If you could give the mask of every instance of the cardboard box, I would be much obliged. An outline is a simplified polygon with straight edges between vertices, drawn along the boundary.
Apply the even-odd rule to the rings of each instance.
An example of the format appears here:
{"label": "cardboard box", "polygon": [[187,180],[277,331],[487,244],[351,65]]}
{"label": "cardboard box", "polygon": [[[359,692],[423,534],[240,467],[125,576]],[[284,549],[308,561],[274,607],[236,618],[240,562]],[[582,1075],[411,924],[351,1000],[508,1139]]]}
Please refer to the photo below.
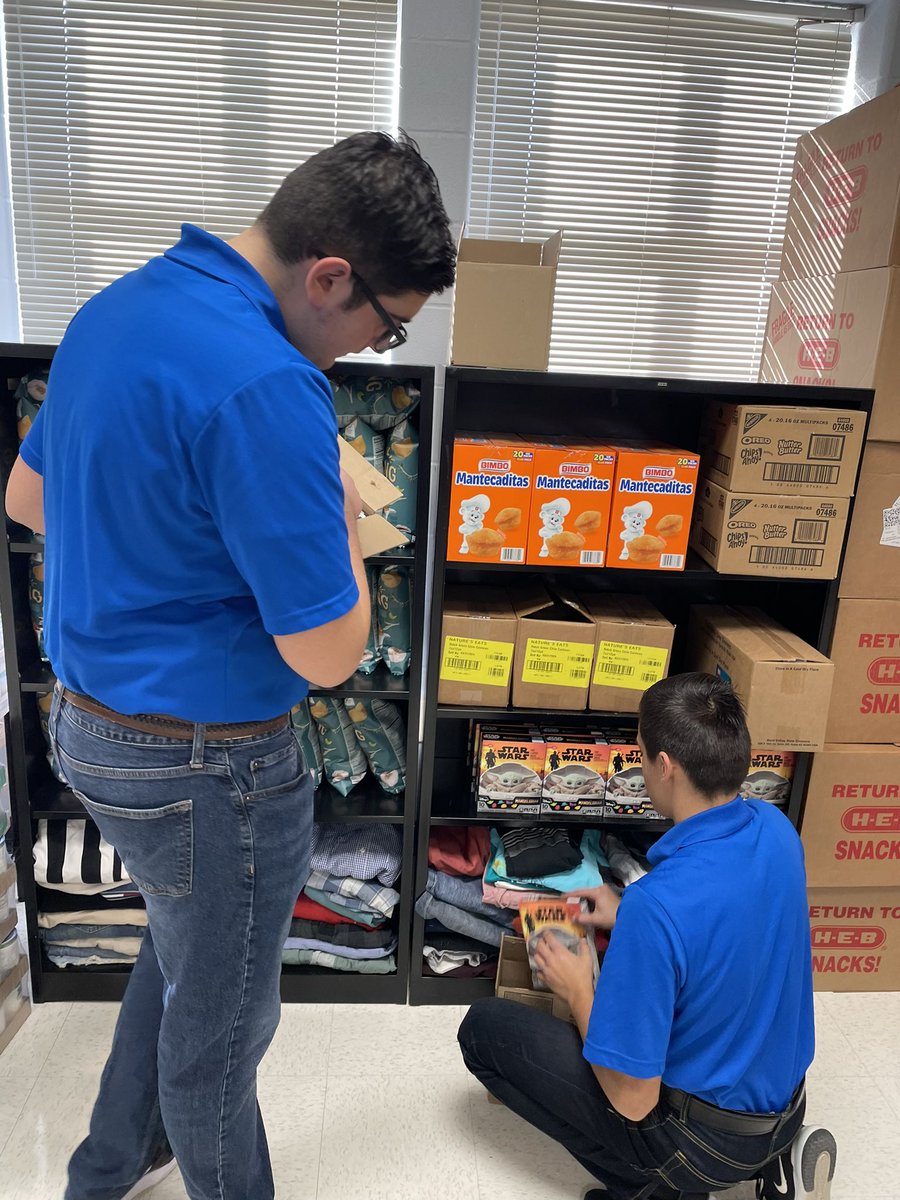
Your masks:
{"label": "cardboard box", "polygon": [[453,310],[450,361],[454,364],[510,369],[545,371],[548,367],[555,287],[562,235],[561,229],[542,242],[526,242],[462,237],[459,244]]}
{"label": "cardboard box", "polygon": [[890,744],[896,741],[900,720],[900,600],[840,599],[830,652],[835,671],[835,686],[828,713],[827,738],[828,742]]}
{"label": "cardboard box", "polygon": [[808,787],[801,834],[804,847],[808,882],[811,887],[880,887],[900,884],[900,745],[878,747],[859,745],[828,744],[823,751],[814,756]]}
{"label": "cardboard box", "polygon": [[351,477],[356,485],[365,515],[358,519],[357,530],[363,558],[374,556],[408,543],[409,538],[393,526],[380,514],[380,510],[401,498],[402,493],[379,472],[343,438],[339,436],[340,465]]}
{"label": "cardboard box", "polygon": [[517,620],[507,591],[500,587],[470,587],[449,584],[444,591],[438,703],[505,708],[508,702],[517,626]]}
{"label": "cardboard box", "polygon": [[[839,586],[839,597],[850,599],[900,599],[900,444],[869,442],[866,447],[853,511]],[[900,395],[898,395],[898,413],[900,413]]]}
{"label": "cardboard box", "polygon": [[605,559],[615,470],[616,454],[611,448],[581,441],[561,439],[553,442],[534,444],[534,468],[526,563],[551,567],[602,567]]}
{"label": "cardboard box", "polygon": [[900,438],[900,268],[882,268],[802,280],[782,281],[772,286],[759,375],[760,382],[867,388],[877,390],[867,433],[870,439],[892,441]]}
{"label": "cardboard box", "polygon": [[609,766],[605,810],[605,819],[609,821],[639,818],[664,820],[653,806],[645,785],[641,753],[633,734],[609,732]]}
{"label": "cardboard box", "polygon": [[517,707],[544,709],[582,710],[586,709],[595,638],[594,622],[574,595],[559,588],[553,596],[538,584],[511,593],[518,621],[512,688],[512,704]]}
{"label": "cardboard box", "polygon": [[703,476],[726,490],[769,495],[852,496],[865,429],[865,414],[858,411],[791,406],[739,405],[711,400],[706,409],[700,435]]}
{"label": "cardboard box", "polygon": [[611,514],[606,566],[644,570],[684,570],[699,464],[697,454],[670,446],[639,442],[621,442],[611,445],[617,456],[616,478]]}
{"label": "cardboard box", "polygon": [[544,732],[545,756],[541,812],[545,814],[556,813],[579,814],[586,817],[603,817],[609,761],[609,746],[602,734],[566,732]]}
{"label": "cardboard box", "polygon": [[896,88],[803,135],[797,144],[781,264],[783,278],[815,276],[900,263],[900,89]]}
{"label": "cardboard box", "polygon": [[540,812],[545,756],[545,744],[540,733],[512,727],[497,729],[482,727],[478,741],[477,812],[507,812],[536,814]]}
{"label": "cardboard box", "polygon": [[578,598],[596,624],[595,652],[588,703],[590,709],[612,712],[637,712],[643,692],[650,686],[667,675],[675,629],[650,603],[640,596],[581,592]]}
{"label": "cardboard box", "polygon": [[540,1010],[574,1024],[572,1013],[566,1002],[551,992],[537,990],[533,987],[531,971],[528,961],[525,938],[503,935],[495,983],[495,996],[515,1001]]}
{"label": "cardboard box", "polygon": [[530,512],[534,453],[530,444],[512,435],[462,435],[454,440],[451,485],[447,560],[461,562],[498,562],[524,564]]}
{"label": "cardboard box", "polygon": [[900,989],[900,887],[880,889],[813,888],[808,892],[813,962],[813,990],[845,992],[895,991]]}
{"label": "cardboard box", "polygon": [[830,660],[757,608],[713,605],[692,606],[686,669],[711,673],[731,683],[744,705],[753,745],[760,749],[820,750],[824,744],[827,714],[835,670]]}
{"label": "cardboard box", "polygon": [[785,750],[765,750],[751,749],[750,769],[741,786],[740,795],[743,799],[755,799],[781,806],[789,802],[792,783],[796,765],[796,756],[794,752]]}
{"label": "cardboard box", "polygon": [[700,483],[689,545],[719,573],[833,580],[837,577],[851,500],[845,497],[810,497],[763,495],[728,491],[709,481]]}

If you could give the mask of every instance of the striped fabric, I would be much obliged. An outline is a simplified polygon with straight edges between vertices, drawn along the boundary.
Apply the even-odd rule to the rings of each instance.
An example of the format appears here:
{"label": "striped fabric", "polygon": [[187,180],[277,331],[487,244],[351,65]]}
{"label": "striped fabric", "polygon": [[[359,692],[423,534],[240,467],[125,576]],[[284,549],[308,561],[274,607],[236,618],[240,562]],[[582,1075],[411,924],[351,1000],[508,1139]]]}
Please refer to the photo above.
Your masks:
{"label": "striped fabric", "polygon": [[120,858],[111,845],[102,838],[96,825],[90,820],[49,819],[38,821],[38,836],[33,848],[36,882],[47,888],[90,894],[102,892],[114,885],[130,880]]}

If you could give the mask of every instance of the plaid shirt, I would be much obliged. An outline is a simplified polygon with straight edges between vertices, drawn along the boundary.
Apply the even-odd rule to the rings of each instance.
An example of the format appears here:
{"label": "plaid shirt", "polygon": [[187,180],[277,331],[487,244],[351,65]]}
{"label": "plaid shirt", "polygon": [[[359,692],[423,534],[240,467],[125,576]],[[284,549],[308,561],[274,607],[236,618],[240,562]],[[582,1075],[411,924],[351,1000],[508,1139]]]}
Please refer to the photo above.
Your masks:
{"label": "plaid shirt", "polygon": [[358,905],[350,904],[347,908],[365,907],[389,917],[392,913],[394,908],[399,902],[399,893],[390,887],[379,887],[371,883],[351,877],[341,877],[330,875],[318,870],[311,870],[306,886],[340,897],[359,902]]}
{"label": "plaid shirt", "polygon": [[365,823],[334,823],[315,826],[311,862],[312,869],[334,876],[351,877],[360,880],[376,880],[385,885],[392,885],[401,873],[401,836],[398,828],[391,824]]}

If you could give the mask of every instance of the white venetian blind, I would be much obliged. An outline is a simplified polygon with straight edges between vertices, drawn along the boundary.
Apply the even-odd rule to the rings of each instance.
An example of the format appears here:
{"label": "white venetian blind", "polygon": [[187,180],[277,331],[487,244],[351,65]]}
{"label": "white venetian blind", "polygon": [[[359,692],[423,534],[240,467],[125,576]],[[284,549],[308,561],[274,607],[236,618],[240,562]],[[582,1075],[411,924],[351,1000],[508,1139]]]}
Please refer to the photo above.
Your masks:
{"label": "white venetian blind", "polygon": [[483,0],[470,226],[476,236],[538,238],[561,226],[565,231],[557,288],[551,354],[552,367],[613,373],[756,379],[770,283],[777,275],[795,143],[800,134],[841,112],[850,63],[850,25],[836,21],[804,23],[814,6],[749,0],[669,4],[644,0]]}
{"label": "white venetian blind", "polygon": [[84,0],[4,0],[14,228],[24,337],[30,342],[57,339],[78,307],[107,282],[178,240],[180,222],[192,221],[223,237],[235,233],[253,220],[285,174],[305,158],[353,131],[392,126],[396,64],[397,0]]}

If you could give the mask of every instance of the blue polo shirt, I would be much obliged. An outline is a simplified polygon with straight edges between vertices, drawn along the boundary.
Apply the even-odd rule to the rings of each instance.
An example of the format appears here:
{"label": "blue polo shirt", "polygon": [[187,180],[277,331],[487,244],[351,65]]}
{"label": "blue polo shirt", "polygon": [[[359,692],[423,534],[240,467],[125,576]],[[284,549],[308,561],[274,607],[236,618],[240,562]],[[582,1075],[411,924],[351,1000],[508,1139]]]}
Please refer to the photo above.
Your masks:
{"label": "blue polo shirt", "polygon": [[358,598],[348,547],[332,396],[326,378],[289,343],[277,300],[257,270],[223,241],[187,224],[179,244],[91,298],[73,319],[52,363],[47,398],[21,450],[24,461],[43,476],[46,529],[45,645],[53,667],[64,684],[126,714],[157,712],[205,723],[260,720],[285,712],[307,693],[307,684],[281,660],[272,638],[315,628],[348,613]]}
{"label": "blue polo shirt", "polygon": [[662,1077],[663,1082],[724,1108],[753,1112],[782,1112],[812,1061],[814,1048],[810,933],[802,846],[795,829],[781,812],[764,802],[735,800],[677,823],[647,854],[655,869],[625,889],[599,979],[584,1049],[586,1060],[640,1078]]}

